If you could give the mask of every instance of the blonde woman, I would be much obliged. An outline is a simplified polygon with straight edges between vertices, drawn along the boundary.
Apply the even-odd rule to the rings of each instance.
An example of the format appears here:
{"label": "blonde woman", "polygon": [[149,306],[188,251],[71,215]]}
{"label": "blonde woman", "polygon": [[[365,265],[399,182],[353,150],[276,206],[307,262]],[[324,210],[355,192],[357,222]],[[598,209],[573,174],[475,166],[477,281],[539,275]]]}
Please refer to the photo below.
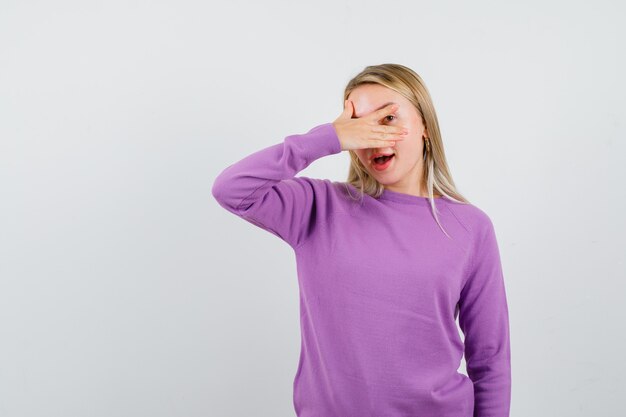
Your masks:
{"label": "blonde woman", "polygon": [[[470,203],[457,190],[447,165],[435,110],[424,81],[411,69],[395,63],[367,67],[347,84],[344,94],[344,111],[335,121],[313,127],[306,133],[287,136],[283,141],[252,154],[225,168],[214,181],[212,194],[223,208],[281,238],[294,249],[297,264],[301,312],[301,353],[293,385],[293,404],[299,417],[400,416],[431,417],[504,417],[509,415],[511,388],[509,322],[504,280],[494,226],[486,213]],[[348,150],[351,162],[346,183],[295,175],[316,159]],[[464,353],[468,376],[458,372]],[[457,316],[464,336],[462,340],[456,326]]]}

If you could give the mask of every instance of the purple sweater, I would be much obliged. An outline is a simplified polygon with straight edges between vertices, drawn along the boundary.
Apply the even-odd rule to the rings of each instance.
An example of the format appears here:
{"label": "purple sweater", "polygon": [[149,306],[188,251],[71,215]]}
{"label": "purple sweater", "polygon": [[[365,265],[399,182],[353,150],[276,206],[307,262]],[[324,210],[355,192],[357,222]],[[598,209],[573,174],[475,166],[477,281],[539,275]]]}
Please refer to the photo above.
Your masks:
{"label": "purple sweater", "polygon": [[[300,297],[301,352],[293,383],[293,403],[297,416],[307,417],[504,417],[509,415],[511,387],[509,321],[502,267],[493,224],[485,212],[470,204],[457,203],[445,197],[434,199],[440,221],[451,238],[446,236],[435,221],[427,198],[386,190],[378,200],[368,195],[358,201],[358,190],[347,183],[295,175],[320,157],[341,152],[341,146],[332,122],[313,127],[308,133],[287,136],[284,141],[256,152],[225,168],[217,177],[212,188],[212,194],[222,207],[249,222],[279,237],[293,248],[296,258]],[[458,371],[464,352],[468,377]],[[462,341],[456,325],[457,316],[464,336]]]}

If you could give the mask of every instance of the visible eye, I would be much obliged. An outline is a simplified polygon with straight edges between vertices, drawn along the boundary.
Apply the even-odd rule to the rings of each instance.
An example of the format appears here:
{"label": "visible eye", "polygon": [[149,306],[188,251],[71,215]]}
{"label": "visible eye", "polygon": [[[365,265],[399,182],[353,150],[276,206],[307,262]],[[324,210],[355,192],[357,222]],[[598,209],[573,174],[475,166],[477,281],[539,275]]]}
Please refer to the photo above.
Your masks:
{"label": "visible eye", "polygon": [[387,115],[385,118],[386,120],[391,121],[393,121],[388,119],[389,117],[390,119],[390,117],[395,119],[395,116],[393,115]]}

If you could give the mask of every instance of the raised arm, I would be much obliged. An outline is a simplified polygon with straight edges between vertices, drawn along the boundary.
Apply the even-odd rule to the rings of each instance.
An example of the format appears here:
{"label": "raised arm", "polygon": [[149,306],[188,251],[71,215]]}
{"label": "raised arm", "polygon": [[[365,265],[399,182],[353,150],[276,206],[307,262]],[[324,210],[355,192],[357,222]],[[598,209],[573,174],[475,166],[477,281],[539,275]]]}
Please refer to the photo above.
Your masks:
{"label": "raised arm", "polygon": [[295,249],[306,240],[316,221],[322,221],[327,215],[327,181],[294,176],[315,160],[324,156],[338,153],[343,150],[393,146],[397,140],[404,140],[407,130],[400,126],[389,126],[379,123],[385,116],[397,109],[397,104],[391,104],[360,118],[354,117],[354,108],[350,100],[346,100],[341,114],[334,122],[318,125],[305,134],[288,135],[283,142],[258,151],[227,167],[215,179],[211,193],[222,207],[252,223],[278,236]]}
{"label": "raised arm", "polygon": [[341,144],[332,123],[325,123],[315,127],[306,133],[287,136],[282,142],[256,152],[225,168],[216,178],[212,187],[212,194],[219,204],[227,210],[260,227],[274,234],[295,248],[305,239],[314,210],[316,196],[320,198],[322,181],[304,177],[294,177],[297,173],[303,170],[315,160],[324,156],[339,153],[341,149]]}
{"label": "raised arm", "polygon": [[511,385],[510,342],[508,308],[500,256],[494,228],[490,219],[486,215],[480,226],[473,250],[473,261],[469,276],[462,290],[459,305],[459,323],[465,337],[465,355],[468,375],[474,384],[475,402],[474,417],[508,417],[510,409]]}

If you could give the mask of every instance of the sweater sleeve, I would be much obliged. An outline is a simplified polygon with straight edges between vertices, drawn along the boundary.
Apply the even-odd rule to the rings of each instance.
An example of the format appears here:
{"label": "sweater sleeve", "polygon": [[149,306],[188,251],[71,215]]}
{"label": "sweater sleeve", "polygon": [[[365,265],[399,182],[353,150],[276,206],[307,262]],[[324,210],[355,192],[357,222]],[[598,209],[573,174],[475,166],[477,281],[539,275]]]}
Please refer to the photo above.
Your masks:
{"label": "sweater sleeve", "polygon": [[502,267],[495,231],[491,221],[486,215],[479,228],[473,251],[473,259],[466,282],[461,291],[459,303],[459,324],[464,334],[466,367],[468,375],[474,385],[474,417],[508,417],[510,409],[511,385],[509,318]]}
{"label": "sweater sleeve", "polygon": [[255,152],[225,168],[215,179],[212,188],[212,195],[223,208],[257,226],[274,234],[295,248],[306,238],[311,229],[316,206],[316,199],[322,198],[316,191],[315,179],[294,176],[308,166],[315,160],[324,156],[339,153],[342,148],[332,122],[315,126],[305,134],[296,134],[285,137],[282,142]]}

